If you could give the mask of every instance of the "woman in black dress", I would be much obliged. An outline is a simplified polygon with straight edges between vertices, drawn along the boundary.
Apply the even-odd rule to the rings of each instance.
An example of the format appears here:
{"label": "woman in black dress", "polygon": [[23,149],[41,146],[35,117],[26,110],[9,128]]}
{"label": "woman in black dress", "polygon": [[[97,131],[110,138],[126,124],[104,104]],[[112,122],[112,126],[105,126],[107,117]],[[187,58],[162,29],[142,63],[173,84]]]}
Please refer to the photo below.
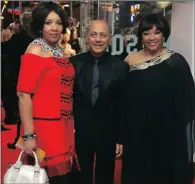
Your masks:
{"label": "woman in black dress", "polygon": [[125,60],[130,65],[130,69],[125,86],[125,90],[122,113],[123,125],[123,137],[122,139],[124,152],[123,156],[122,177],[122,184],[192,184],[192,157],[193,153],[192,134],[192,123],[194,119],[195,97],[195,88],[193,79],[188,64],[182,55],[169,50],[163,47],[163,42],[167,41],[170,33],[169,25],[164,17],[156,14],[152,14],[144,17],[140,22],[138,29],[138,37],[139,43],[143,49],[128,56]]}

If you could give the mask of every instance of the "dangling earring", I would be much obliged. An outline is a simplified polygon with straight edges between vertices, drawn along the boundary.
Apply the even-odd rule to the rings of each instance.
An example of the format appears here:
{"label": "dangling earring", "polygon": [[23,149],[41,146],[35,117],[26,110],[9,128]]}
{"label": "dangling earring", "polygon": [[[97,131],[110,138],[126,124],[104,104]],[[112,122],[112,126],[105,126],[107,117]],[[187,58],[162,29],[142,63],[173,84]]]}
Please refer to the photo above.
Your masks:
{"label": "dangling earring", "polygon": [[142,47],[144,50],[145,46],[143,42],[143,39],[142,42]]}
{"label": "dangling earring", "polygon": [[164,36],[162,42],[162,47],[164,47],[165,40]]}
{"label": "dangling earring", "polygon": [[40,32],[40,37],[42,35],[42,31],[40,29],[39,34]]}

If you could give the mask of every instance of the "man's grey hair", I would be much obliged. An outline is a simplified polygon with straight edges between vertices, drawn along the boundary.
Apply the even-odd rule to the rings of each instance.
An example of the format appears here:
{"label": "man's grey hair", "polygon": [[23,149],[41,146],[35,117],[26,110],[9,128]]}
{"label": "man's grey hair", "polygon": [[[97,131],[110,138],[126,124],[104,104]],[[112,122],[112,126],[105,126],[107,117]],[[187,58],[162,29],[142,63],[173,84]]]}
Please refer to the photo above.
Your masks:
{"label": "man's grey hair", "polygon": [[30,12],[23,12],[20,16],[20,21],[21,25],[24,29],[28,29],[29,26],[32,20],[32,13]]}

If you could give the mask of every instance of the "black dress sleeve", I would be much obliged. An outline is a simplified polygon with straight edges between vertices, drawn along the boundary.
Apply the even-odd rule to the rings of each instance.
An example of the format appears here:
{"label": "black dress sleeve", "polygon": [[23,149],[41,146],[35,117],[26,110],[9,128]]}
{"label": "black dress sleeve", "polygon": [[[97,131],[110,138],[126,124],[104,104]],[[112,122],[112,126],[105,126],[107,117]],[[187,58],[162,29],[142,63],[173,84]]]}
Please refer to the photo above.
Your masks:
{"label": "black dress sleeve", "polygon": [[168,64],[177,71],[181,86],[182,89],[185,93],[184,92],[185,98],[186,112],[185,117],[186,115],[186,120],[187,122],[191,122],[194,120],[195,120],[194,112],[195,108],[195,85],[192,74],[190,70],[190,68],[186,60],[181,54],[177,53],[176,53],[168,60]]}
{"label": "black dress sleeve", "polygon": [[195,154],[195,85],[192,74],[190,70],[190,68],[186,60],[181,54],[177,53],[175,53],[168,61],[168,63],[173,69],[177,71],[179,79],[181,85],[182,93],[184,101],[183,104],[183,108],[184,120],[186,124],[187,136],[188,146],[189,160],[191,161],[193,158],[193,154]]}

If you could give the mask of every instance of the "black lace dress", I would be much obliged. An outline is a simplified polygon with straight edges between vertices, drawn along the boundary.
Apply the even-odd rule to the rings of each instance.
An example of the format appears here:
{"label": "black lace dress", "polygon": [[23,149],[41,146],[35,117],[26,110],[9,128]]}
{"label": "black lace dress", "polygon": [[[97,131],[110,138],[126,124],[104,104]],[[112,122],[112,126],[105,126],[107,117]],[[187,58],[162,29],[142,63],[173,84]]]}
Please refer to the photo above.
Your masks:
{"label": "black lace dress", "polygon": [[122,172],[122,184],[192,184],[192,178],[192,126],[193,112],[195,105],[195,93],[194,82],[188,65],[185,59],[179,54],[168,50],[167,52],[149,61],[139,65],[131,67],[125,86],[125,92],[123,102],[122,116],[123,122],[123,139],[124,148]]}

